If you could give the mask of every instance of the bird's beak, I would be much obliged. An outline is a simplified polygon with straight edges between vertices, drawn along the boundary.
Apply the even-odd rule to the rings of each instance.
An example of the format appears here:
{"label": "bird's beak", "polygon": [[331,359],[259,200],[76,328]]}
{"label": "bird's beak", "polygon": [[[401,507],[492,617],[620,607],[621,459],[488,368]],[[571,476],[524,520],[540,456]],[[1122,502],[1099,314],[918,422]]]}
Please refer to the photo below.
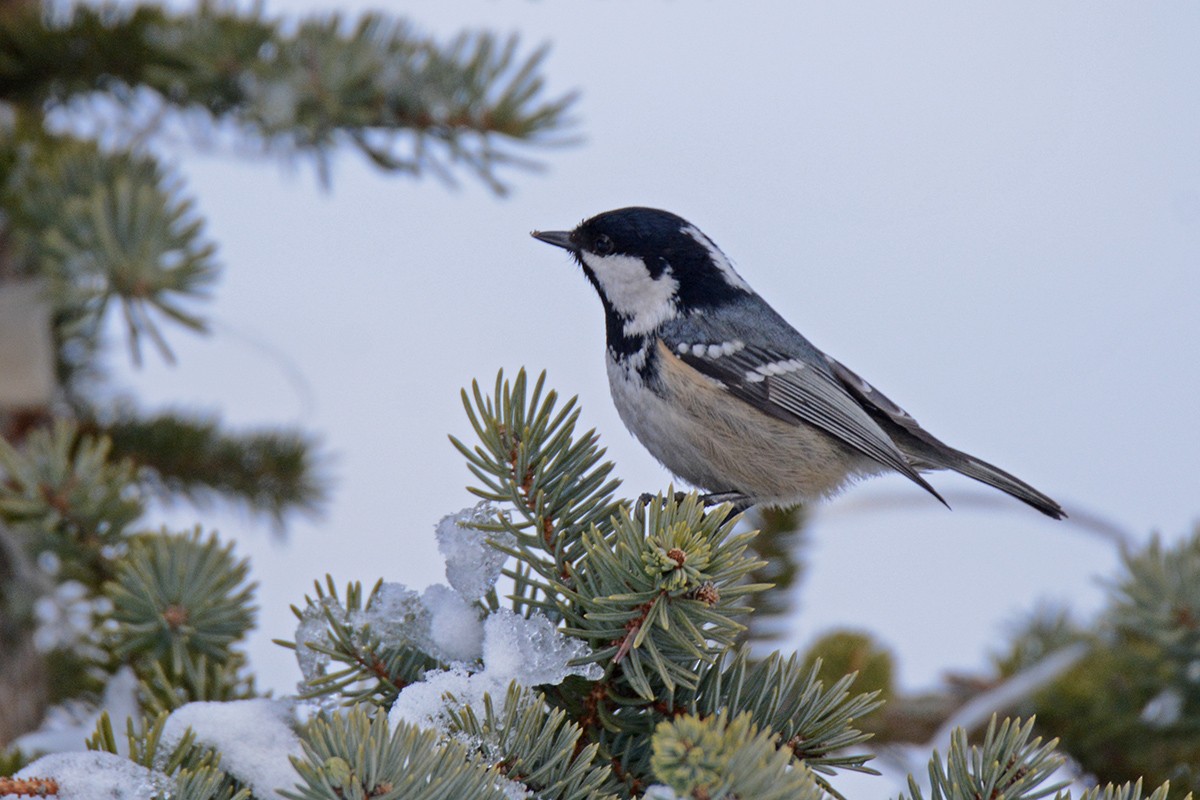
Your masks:
{"label": "bird's beak", "polygon": [[578,250],[577,246],[572,242],[570,232],[564,231],[532,231],[531,234],[534,238],[552,245],[566,249],[573,252]]}

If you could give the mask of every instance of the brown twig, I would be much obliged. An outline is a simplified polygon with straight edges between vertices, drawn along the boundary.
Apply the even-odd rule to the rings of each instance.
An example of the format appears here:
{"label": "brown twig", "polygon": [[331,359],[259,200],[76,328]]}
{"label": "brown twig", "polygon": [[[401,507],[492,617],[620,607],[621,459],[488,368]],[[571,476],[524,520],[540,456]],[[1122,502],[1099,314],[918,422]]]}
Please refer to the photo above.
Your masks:
{"label": "brown twig", "polygon": [[50,778],[29,778],[25,779],[0,777],[0,794],[14,794],[22,796],[44,797],[57,795],[59,791],[57,780]]}
{"label": "brown twig", "polygon": [[620,663],[632,648],[634,642],[650,611],[659,598],[664,596],[666,592],[661,592],[657,597],[642,604],[638,610],[638,615],[626,622],[625,626],[627,633],[619,640],[614,640],[613,644],[619,645],[618,651],[614,657],[614,663]]}

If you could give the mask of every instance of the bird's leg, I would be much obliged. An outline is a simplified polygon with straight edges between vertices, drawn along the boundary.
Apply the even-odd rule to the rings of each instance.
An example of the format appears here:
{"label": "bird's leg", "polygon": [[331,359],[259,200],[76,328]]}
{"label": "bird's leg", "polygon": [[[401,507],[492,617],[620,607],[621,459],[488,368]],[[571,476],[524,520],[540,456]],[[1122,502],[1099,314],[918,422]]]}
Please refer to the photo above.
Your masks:
{"label": "bird's leg", "polygon": [[730,521],[751,507],[754,502],[751,498],[737,491],[728,491],[726,492],[717,492],[706,494],[700,497],[706,508],[706,513],[712,513],[712,508],[724,504],[730,505],[722,518],[722,523]]}
{"label": "bird's leg", "polygon": [[753,500],[745,494],[735,491],[729,491],[725,492],[717,492],[701,495],[700,499],[706,507],[710,507],[724,503],[729,503],[733,506],[732,513],[740,513],[750,508],[753,504]]}

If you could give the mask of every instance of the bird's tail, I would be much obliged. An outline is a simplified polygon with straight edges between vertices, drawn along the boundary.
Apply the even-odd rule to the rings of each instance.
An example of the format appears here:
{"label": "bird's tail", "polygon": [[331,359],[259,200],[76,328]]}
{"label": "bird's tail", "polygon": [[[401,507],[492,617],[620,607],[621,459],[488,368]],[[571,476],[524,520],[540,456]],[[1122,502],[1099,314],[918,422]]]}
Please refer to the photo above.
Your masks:
{"label": "bird's tail", "polygon": [[1067,516],[1060,505],[1051,498],[1008,472],[968,454],[943,445],[945,450],[934,453],[923,454],[934,466],[952,470],[1004,492],[1055,519],[1061,519]]}
{"label": "bird's tail", "polygon": [[[838,361],[826,355],[826,359],[843,386],[884,429],[916,469],[949,469],[998,489],[1055,519],[1061,519],[1067,516],[1057,502],[1006,471],[947,445],[928,433],[905,411]],[[933,493],[932,488],[922,481],[917,481]]]}

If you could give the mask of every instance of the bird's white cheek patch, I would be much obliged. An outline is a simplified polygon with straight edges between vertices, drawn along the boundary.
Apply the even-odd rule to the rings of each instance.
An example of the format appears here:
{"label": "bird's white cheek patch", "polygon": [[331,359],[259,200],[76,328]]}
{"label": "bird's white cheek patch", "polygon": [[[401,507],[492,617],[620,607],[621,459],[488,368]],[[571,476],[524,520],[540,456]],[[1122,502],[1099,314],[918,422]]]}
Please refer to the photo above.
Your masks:
{"label": "bird's white cheek patch", "polygon": [[640,335],[649,333],[678,314],[675,301],[679,285],[668,268],[656,279],[651,276],[643,260],[639,257],[623,255],[599,256],[584,251],[581,258],[595,276],[602,290],[616,312],[625,319],[624,330],[625,335]]}

